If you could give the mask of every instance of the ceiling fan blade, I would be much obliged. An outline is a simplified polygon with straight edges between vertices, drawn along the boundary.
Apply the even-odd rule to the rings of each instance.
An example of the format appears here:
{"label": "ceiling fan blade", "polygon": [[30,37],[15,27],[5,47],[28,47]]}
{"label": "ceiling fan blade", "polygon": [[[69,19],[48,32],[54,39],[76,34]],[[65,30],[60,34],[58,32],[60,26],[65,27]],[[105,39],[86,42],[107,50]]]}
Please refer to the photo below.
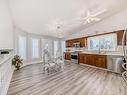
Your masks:
{"label": "ceiling fan blade", "polygon": [[108,10],[106,9],[104,9],[92,15],[93,16],[97,16],[101,14],[102,14]]}
{"label": "ceiling fan blade", "polygon": [[91,23],[91,19],[86,19],[87,23]]}
{"label": "ceiling fan blade", "polygon": [[102,19],[98,18],[94,17],[96,18],[91,18],[91,21],[100,21]]}
{"label": "ceiling fan blade", "polygon": [[85,22],[90,23],[94,21],[100,21],[101,19],[100,18],[92,17],[85,20],[87,21]]}

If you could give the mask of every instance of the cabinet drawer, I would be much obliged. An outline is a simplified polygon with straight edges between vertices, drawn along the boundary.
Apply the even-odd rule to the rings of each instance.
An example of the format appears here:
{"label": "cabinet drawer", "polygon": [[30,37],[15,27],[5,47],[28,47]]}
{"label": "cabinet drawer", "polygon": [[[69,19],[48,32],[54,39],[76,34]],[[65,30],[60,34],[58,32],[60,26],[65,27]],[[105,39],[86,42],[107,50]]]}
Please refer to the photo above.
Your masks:
{"label": "cabinet drawer", "polygon": [[67,60],[71,60],[71,54],[66,52],[65,54],[64,52],[64,59]]}

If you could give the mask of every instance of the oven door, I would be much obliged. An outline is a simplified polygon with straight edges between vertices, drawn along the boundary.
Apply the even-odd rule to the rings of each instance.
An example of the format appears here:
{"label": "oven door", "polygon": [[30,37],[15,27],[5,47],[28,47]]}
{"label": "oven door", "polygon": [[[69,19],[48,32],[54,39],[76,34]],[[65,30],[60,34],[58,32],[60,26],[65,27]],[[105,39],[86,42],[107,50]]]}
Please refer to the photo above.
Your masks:
{"label": "oven door", "polygon": [[71,62],[76,63],[78,63],[78,55],[71,55]]}

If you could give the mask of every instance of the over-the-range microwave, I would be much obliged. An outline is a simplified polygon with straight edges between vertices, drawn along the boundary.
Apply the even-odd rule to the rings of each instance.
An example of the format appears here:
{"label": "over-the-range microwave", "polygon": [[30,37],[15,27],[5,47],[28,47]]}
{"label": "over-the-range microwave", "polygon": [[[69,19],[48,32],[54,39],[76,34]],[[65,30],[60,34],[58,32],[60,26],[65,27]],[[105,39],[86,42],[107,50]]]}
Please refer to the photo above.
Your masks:
{"label": "over-the-range microwave", "polygon": [[73,47],[76,48],[80,48],[80,43],[79,42],[77,43],[73,43]]}

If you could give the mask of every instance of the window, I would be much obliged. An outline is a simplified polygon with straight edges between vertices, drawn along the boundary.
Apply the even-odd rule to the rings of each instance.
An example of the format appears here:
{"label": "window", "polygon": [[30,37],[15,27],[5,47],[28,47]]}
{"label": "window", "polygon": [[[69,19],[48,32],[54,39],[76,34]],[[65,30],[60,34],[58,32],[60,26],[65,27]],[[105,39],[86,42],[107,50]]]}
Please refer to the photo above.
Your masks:
{"label": "window", "polygon": [[32,58],[39,58],[39,39],[32,39]]}
{"label": "window", "polygon": [[63,50],[61,50],[63,54],[65,50],[65,41],[61,41],[61,48]]}
{"label": "window", "polygon": [[26,58],[26,37],[24,36],[19,36],[19,47],[18,52],[21,57],[21,58],[25,60]]}
{"label": "window", "polygon": [[88,38],[88,49],[91,50],[98,50],[99,48],[99,39],[96,37],[90,37],[92,38]]}
{"label": "window", "polygon": [[109,34],[100,36],[92,37],[88,38],[88,50],[100,50],[98,49],[103,50],[108,51],[106,50],[111,51],[115,51],[117,44],[117,37],[115,33],[112,34]]}
{"label": "window", "polygon": [[58,41],[54,41],[54,57],[56,57],[56,55],[58,48]]}

